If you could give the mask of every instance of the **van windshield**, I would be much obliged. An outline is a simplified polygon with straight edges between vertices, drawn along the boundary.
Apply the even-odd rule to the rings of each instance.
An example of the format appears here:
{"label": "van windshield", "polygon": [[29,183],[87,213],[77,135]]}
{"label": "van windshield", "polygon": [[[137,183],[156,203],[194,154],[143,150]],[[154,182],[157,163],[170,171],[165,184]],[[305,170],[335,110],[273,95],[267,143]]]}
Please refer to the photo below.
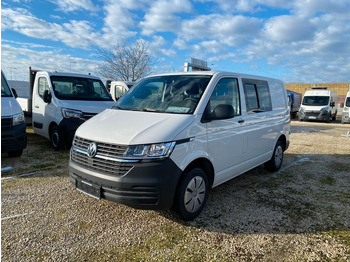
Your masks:
{"label": "van windshield", "polygon": [[330,97],[326,96],[304,96],[302,104],[304,105],[317,106],[325,106],[329,104],[329,101]]}
{"label": "van windshield", "polygon": [[111,97],[103,84],[101,80],[97,79],[78,77],[60,76],[51,76],[51,80],[53,88],[55,95],[58,99],[65,100],[72,100],[105,101],[112,101]]}
{"label": "van windshield", "polygon": [[2,72],[1,74],[1,97],[12,97],[12,94],[3,74]]}
{"label": "van windshield", "polygon": [[192,114],[195,110],[199,101],[211,78],[211,76],[205,75],[169,75],[165,76],[159,76],[146,78],[142,80],[123,96],[118,101],[114,108],[126,110],[141,111],[182,114]]}
{"label": "van windshield", "polygon": [[347,97],[345,104],[346,107],[350,107],[350,97]]}

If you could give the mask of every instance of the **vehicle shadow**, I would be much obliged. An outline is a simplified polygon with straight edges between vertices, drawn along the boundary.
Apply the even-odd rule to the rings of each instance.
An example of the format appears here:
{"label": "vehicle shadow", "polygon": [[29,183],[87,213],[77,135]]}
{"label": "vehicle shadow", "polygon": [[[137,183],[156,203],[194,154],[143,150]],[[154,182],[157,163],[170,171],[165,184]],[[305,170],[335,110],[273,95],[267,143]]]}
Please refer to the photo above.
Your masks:
{"label": "vehicle shadow", "polygon": [[294,155],[286,154],[283,166],[278,173],[269,173],[262,165],[226,183],[215,188],[210,192],[210,196],[205,208],[198,218],[193,221],[187,222],[176,219],[181,223],[212,232],[217,232],[231,234],[254,234],[261,233],[272,234],[326,232],[332,230],[350,230],[350,167],[348,163],[350,155]]}

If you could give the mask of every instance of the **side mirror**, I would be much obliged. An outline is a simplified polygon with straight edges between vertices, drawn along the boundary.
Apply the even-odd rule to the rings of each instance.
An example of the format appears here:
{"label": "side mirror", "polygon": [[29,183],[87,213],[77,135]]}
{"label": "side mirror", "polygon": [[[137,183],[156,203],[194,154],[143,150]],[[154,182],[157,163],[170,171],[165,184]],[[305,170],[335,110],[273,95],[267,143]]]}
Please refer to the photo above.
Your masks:
{"label": "side mirror", "polygon": [[217,106],[216,106],[212,113],[207,115],[207,120],[219,120],[233,118],[234,116],[234,108],[230,105],[225,104],[221,104]]}
{"label": "side mirror", "polygon": [[331,102],[330,105],[332,107],[336,106],[335,105],[335,102]]}
{"label": "side mirror", "polygon": [[344,108],[344,103],[341,103],[340,106],[340,108]]}
{"label": "side mirror", "polygon": [[18,96],[18,95],[15,89],[13,88],[11,88],[13,94],[16,99]]}
{"label": "side mirror", "polygon": [[51,101],[51,97],[52,99],[51,93],[49,93],[49,90],[45,90],[43,95],[43,99],[45,103],[50,103]]}

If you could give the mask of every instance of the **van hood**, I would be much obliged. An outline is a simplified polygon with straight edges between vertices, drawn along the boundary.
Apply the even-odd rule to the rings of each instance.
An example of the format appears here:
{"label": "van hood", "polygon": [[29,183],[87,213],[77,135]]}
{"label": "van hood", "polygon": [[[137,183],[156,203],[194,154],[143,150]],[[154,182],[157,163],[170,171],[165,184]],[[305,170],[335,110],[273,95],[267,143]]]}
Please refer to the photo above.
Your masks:
{"label": "van hood", "polygon": [[17,101],[14,97],[2,97],[1,100],[1,116],[3,117],[7,116],[11,116],[22,113],[22,110]]}
{"label": "van hood", "polygon": [[116,103],[113,101],[92,101],[72,100],[60,100],[60,104],[61,106],[66,108],[79,110],[86,113],[99,113],[103,111],[105,109],[110,108]]}
{"label": "van hood", "polygon": [[191,124],[194,120],[194,115],[171,114],[147,112],[131,111],[127,111],[111,109],[107,109],[101,113],[82,124],[76,131],[76,135],[85,139],[97,141],[114,144],[129,145],[159,143],[173,141],[179,133]]}

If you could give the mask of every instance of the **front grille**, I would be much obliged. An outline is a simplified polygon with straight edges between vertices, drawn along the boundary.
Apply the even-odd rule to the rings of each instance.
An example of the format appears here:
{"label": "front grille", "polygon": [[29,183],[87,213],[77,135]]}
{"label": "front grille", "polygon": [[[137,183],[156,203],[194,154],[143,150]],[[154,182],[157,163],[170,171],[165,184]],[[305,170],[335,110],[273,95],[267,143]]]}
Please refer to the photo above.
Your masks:
{"label": "front grille", "polygon": [[75,137],[73,144],[71,156],[71,160],[78,165],[86,168],[91,170],[113,175],[120,176],[126,174],[133,166],[131,162],[121,162],[122,157],[128,146],[123,146],[103,143],[95,142],[98,147],[97,153],[95,157],[89,157],[87,154],[87,149],[90,143],[94,142],[93,141],[80,138],[81,137]]}
{"label": "front grille", "polygon": [[1,130],[6,130],[11,129],[12,125],[12,117],[2,117],[1,120]]}
{"label": "front grille", "polygon": [[316,117],[320,115],[320,112],[305,112],[305,115],[308,116],[315,116]]}

